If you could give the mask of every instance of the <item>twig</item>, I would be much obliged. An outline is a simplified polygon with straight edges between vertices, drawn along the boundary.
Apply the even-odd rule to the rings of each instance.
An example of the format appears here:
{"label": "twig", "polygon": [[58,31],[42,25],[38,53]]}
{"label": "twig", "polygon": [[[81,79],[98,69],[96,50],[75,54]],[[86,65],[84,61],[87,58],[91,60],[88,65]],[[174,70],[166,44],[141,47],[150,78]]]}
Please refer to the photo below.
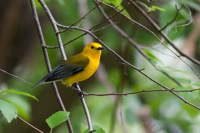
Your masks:
{"label": "twig", "polygon": [[[200,76],[195,72],[193,68],[186,63],[181,57],[182,56],[188,58],[189,60],[191,59],[192,63],[193,61],[197,62],[195,64],[199,65],[198,64],[198,62],[200,63],[200,62],[192,58],[188,56],[179,50],[180,51],[177,51],[180,55],[178,55],[164,44],[164,42],[159,39],[157,35],[152,31],[143,25],[132,19],[128,17],[122,13],[112,6],[103,2],[102,3],[107,6],[108,6],[113,9],[115,10],[125,17],[132,22],[138,25],[146,30],[150,33],[165,47],[170,51],[178,58],[186,64],[199,79],[200,79]],[[150,62],[154,67],[155,68],[161,72],[168,77],[178,85],[182,86],[181,85],[181,84],[168,74],[164,71],[160,70],[151,62]],[[173,43],[161,30],[156,24],[152,24],[154,25],[153,26],[157,27],[157,31],[160,32],[161,32],[169,39],[166,41],[170,41],[173,45],[172,48],[173,46],[177,48],[177,49],[174,50],[177,50],[178,49]],[[185,8],[187,8],[190,14],[190,20],[191,18],[191,12],[188,8],[188,7],[184,5]],[[153,23],[155,23],[148,15],[146,12],[146,16],[150,18],[152,22]],[[193,21],[190,21],[190,22],[185,25],[187,25],[191,23]],[[128,0],[131,2],[132,2],[132,0]],[[94,0],[95,2],[98,0]],[[165,40],[167,39],[165,38],[164,38]],[[144,10],[143,12],[145,13]],[[182,54],[179,53],[181,52]]]}
{"label": "twig", "polygon": [[193,22],[192,13],[190,9],[184,4],[182,5],[188,10],[189,14],[189,19],[190,21],[188,23],[176,26],[176,28],[179,27],[187,26],[191,24]]}
{"label": "twig", "polygon": [[96,6],[94,7],[88,12],[78,20],[74,22],[74,23],[70,25],[68,29],[66,29],[63,31],[61,32],[66,32],[66,31],[71,29],[71,27],[75,25],[84,19],[85,19],[85,17],[89,15],[92,11],[96,9]]}
{"label": "twig", "polygon": [[162,31],[175,21],[176,21],[177,18],[180,11],[181,11],[183,7],[182,5],[179,9],[176,4],[175,6],[177,11],[174,18],[172,19],[174,20],[172,20],[166,24],[163,28],[160,29],[160,31]]}
{"label": "twig", "polygon": [[33,84],[23,79],[16,75],[10,73],[2,69],[0,69],[0,71],[6,74],[18,79],[30,85],[34,85]]}
{"label": "twig", "polygon": [[[93,130],[92,123],[90,115],[89,110],[85,101],[84,97],[84,93],[79,93],[79,96],[84,109],[87,120],[89,132],[90,133],[94,132],[96,130]],[[77,82],[75,85],[77,89],[77,90],[81,92],[81,90]]]}
{"label": "twig", "polygon": [[143,15],[149,22],[160,34],[176,51],[181,55],[176,57],[180,58],[180,56],[186,57],[186,58],[195,64],[200,65],[200,62],[197,60],[189,56],[188,56],[180,50],[178,48],[170,39],[168,36],[167,37],[163,31],[162,32],[160,28],[152,19],[140,6],[138,6],[136,2],[132,0],[128,0],[132,3],[131,4],[135,6],[138,11],[141,11],[139,12],[143,14]]}
{"label": "twig", "polygon": [[[38,0],[39,2],[42,6],[50,20],[51,23],[54,29],[55,33],[59,32],[58,28],[56,24],[56,22],[50,11],[47,6],[43,0]],[[57,39],[60,50],[63,60],[67,60],[67,59],[64,48],[62,42],[60,34],[56,34]]]}
{"label": "twig", "polygon": [[100,8],[102,7],[98,5],[97,4],[98,8],[102,14],[106,19],[106,21],[107,19],[109,23],[113,26],[114,30],[115,30],[121,35],[129,42],[131,42],[129,43],[133,45],[131,46],[135,46],[134,47],[145,59],[151,63],[154,68],[162,73],[170,79],[175,83],[180,86],[182,85],[175,79],[167,73],[165,71],[158,69],[151,59],[141,50],[141,46],[138,44],[131,38],[120,28],[110,19],[109,18],[102,8]]}
{"label": "twig", "polygon": [[[181,56],[186,58],[195,64],[200,65],[200,62],[197,60],[187,55],[180,50],[179,49],[170,39],[169,37],[165,35],[165,34],[160,28],[153,20],[141,7],[137,5],[137,3],[132,0],[129,0],[143,15],[149,22],[160,34],[175,50],[180,54],[178,55],[174,52],[168,48],[171,52],[189,67],[196,76],[200,79],[200,77],[189,64],[184,61],[181,57]],[[162,42],[163,46],[167,47],[163,44]]]}
{"label": "twig", "polygon": [[[115,9],[117,13],[116,14],[116,15],[121,14],[123,16],[128,20],[133,23],[141,27],[153,35],[160,43],[164,44],[160,38],[151,30],[145,26],[138,22],[129,17],[128,17],[124,14],[122,12],[125,8],[124,6],[123,10],[119,10],[115,7],[113,7],[113,6],[106,3],[102,2],[103,4],[113,9],[114,11]],[[99,0],[93,0],[97,5],[99,2]],[[111,15],[114,16],[115,16],[115,15]],[[111,17],[108,19],[109,20]]]}
{"label": "twig", "polygon": [[32,128],[40,133],[44,133],[44,132],[34,126],[28,122],[24,120],[24,119],[19,116],[17,116],[17,118]]}
{"label": "twig", "polygon": [[[35,5],[34,0],[30,0],[31,4],[32,12],[33,12],[33,16],[35,21],[39,36],[43,52],[45,59],[45,60],[47,67],[48,71],[51,71],[51,67],[50,62],[47,51],[48,50],[44,47],[42,46],[46,46],[46,45],[43,34],[39,20],[36,9]],[[67,111],[66,110],[61,97],[59,93],[58,89],[54,81],[53,83],[53,88],[57,99],[59,104],[63,111]],[[69,117],[68,118],[66,122],[68,127],[69,132],[72,133],[73,133],[73,131],[71,123]],[[48,8],[44,8],[47,10],[48,10]],[[48,12],[50,13],[49,10]],[[63,57],[64,59],[64,56]]]}
{"label": "twig", "polygon": [[[158,89],[153,89],[151,90],[143,90],[131,92],[117,93],[113,92],[111,93],[104,93],[100,94],[94,93],[84,93],[84,96],[119,96],[117,95],[121,96],[124,95],[122,96],[126,96],[140,93],[148,93],[153,92],[151,93],[156,92],[169,92],[168,90]],[[200,88],[196,89],[181,90],[177,90],[173,88],[169,90],[172,90],[170,91],[177,92],[187,92],[185,93],[189,92],[200,91]]]}

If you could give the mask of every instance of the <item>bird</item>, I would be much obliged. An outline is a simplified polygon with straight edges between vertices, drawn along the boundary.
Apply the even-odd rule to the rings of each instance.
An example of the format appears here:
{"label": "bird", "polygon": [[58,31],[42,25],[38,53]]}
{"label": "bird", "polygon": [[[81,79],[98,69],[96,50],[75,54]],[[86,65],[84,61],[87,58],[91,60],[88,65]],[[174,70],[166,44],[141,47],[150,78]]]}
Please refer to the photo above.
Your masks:
{"label": "bird", "polygon": [[40,85],[45,83],[49,83],[53,82],[60,81],[66,86],[69,87],[73,85],[75,83],[83,81],[91,77],[95,72],[97,70],[100,63],[100,60],[103,48],[101,44],[96,42],[92,42],[88,44],[87,44],[81,52],[75,55],[70,57],[65,61],[56,67],[50,72],[45,76],[38,82],[32,86],[32,88]]}

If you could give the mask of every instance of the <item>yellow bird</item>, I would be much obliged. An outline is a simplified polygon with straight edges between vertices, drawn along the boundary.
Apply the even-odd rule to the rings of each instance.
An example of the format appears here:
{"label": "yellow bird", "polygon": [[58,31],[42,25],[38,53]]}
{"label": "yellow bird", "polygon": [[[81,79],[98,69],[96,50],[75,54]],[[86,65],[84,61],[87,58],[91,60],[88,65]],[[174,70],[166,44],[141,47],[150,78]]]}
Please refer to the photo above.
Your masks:
{"label": "yellow bird", "polygon": [[102,48],[101,44],[94,42],[87,44],[81,53],[80,53],[68,58],[69,59],[65,61],[61,64],[55,68],[50,72],[36,84],[31,87],[33,87],[37,86],[41,84],[50,82],[59,81],[61,80],[64,85],[68,86],[72,86],[74,83],[83,81],[87,79],[92,76],[97,69],[99,65],[102,51],[103,48]]}

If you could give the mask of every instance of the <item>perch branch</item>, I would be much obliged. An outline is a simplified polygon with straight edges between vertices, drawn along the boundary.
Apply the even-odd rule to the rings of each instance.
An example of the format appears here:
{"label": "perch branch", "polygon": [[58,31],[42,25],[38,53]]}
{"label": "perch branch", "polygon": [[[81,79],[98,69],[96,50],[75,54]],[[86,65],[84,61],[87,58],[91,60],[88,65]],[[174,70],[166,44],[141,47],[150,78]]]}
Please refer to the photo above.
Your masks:
{"label": "perch branch", "polygon": [[[35,5],[34,0],[30,0],[31,4],[32,12],[33,12],[33,16],[35,21],[39,36],[41,44],[41,46],[46,46],[46,45],[43,34],[41,26],[39,20],[36,9]],[[52,85],[53,85],[54,92],[56,96],[58,102],[63,111],[67,111],[66,110],[61,97],[58,90],[57,85],[55,83],[54,81]],[[51,70],[50,60],[49,59],[47,49],[44,47],[42,47],[43,52],[45,59],[48,71],[50,72]],[[73,133],[73,131],[71,123],[69,117],[68,118],[66,122],[68,127],[68,129],[70,133]],[[45,12],[46,10],[49,14],[51,12],[47,9],[49,8],[45,8]],[[40,0],[40,1],[44,7],[45,3],[44,2]],[[62,57],[65,59],[65,56]]]}

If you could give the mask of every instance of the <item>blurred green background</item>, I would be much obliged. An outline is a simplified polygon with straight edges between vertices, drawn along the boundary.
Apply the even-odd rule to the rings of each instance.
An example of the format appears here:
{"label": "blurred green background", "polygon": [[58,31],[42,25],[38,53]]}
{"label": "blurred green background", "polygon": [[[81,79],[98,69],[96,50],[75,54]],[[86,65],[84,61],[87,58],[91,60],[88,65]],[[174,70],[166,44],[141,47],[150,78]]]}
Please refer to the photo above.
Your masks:
{"label": "blurred green background", "polygon": [[[169,92],[153,91],[155,92],[145,92],[124,96],[89,96],[85,97],[88,107],[90,111],[93,124],[101,127],[107,133],[192,133],[196,133],[200,132],[200,110],[196,109],[185,103]],[[163,84],[169,88],[174,88],[178,90],[198,89],[200,85],[199,78],[199,66],[184,58],[179,59],[175,54],[179,55],[169,44],[165,42],[159,34],[128,0],[115,0],[120,3],[117,7],[124,7],[125,16],[129,14],[132,19],[143,25],[155,33],[162,40],[165,45],[161,44],[151,33],[119,14],[112,18],[112,21],[116,23],[127,35],[138,43],[141,49],[152,61],[153,65],[147,60],[125,39],[118,33],[113,28],[108,22],[101,24],[92,32],[106,44],[126,60],[138,68],[144,68],[143,72],[152,78]],[[0,1],[0,23],[1,27],[0,32],[0,69],[4,70],[18,76],[27,81],[33,84],[40,80],[47,72],[47,70],[38,35],[33,18],[29,1],[12,0]],[[181,51],[198,60],[200,59],[199,51],[200,21],[200,0],[176,0],[172,1],[162,0],[142,0],[139,5],[144,9],[150,11],[148,15],[161,27],[163,27],[174,19],[177,12],[176,5],[179,9],[183,5],[175,21],[163,30],[177,46]],[[29,93],[37,97],[39,101],[34,100],[28,97],[12,94],[1,94],[0,98],[12,103],[18,110],[18,115],[28,121],[33,125],[45,132],[51,132],[45,121],[51,114],[61,110],[58,103],[51,85],[50,84],[42,85],[37,88],[31,88],[31,85],[0,71],[0,90],[13,89]],[[133,91],[163,89],[145,77],[135,70],[125,65],[110,52],[105,49],[101,59],[101,65],[96,74],[86,81],[80,83],[81,88],[86,92],[99,94],[103,93],[122,92],[124,93]],[[87,0],[46,0],[45,2],[58,23],[69,26],[73,24],[89,11],[95,7],[94,1]],[[66,108],[70,113],[70,117],[74,131],[76,133],[82,132],[87,128],[87,124],[83,109],[77,92],[64,86],[58,82],[58,88]],[[35,1],[46,43],[49,46],[57,46],[57,41],[53,29],[50,22],[43,9],[37,1]],[[2,114],[0,114],[0,132],[5,133],[31,133],[36,131],[18,119],[14,119],[11,123],[7,122]],[[83,28],[88,29],[105,20],[97,8],[96,8],[76,25]],[[81,51],[85,44],[91,41],[91,37],[87,35],[72,42],[65,47],[66,55],[71,56]],[[199,107],[200,107],[199,91],[194,91],[190,92],[177,92],[181,97]],[[59,49],[48,49],[52,69],[62,62],[62,58]],[[61,34],[62,40],[64,44],[82,34],[83,32],[75,30],[70,30]],[[58,133],[68,132],[67,126],[64,122],[52,131]],[[109,16],[117,13],[115,10],[101,3],[102,8]],[[171,77],[178,82],[178,84],[162,73],[163,72],[167,73]],[[108,0],[104,1],[112,5]]]}

